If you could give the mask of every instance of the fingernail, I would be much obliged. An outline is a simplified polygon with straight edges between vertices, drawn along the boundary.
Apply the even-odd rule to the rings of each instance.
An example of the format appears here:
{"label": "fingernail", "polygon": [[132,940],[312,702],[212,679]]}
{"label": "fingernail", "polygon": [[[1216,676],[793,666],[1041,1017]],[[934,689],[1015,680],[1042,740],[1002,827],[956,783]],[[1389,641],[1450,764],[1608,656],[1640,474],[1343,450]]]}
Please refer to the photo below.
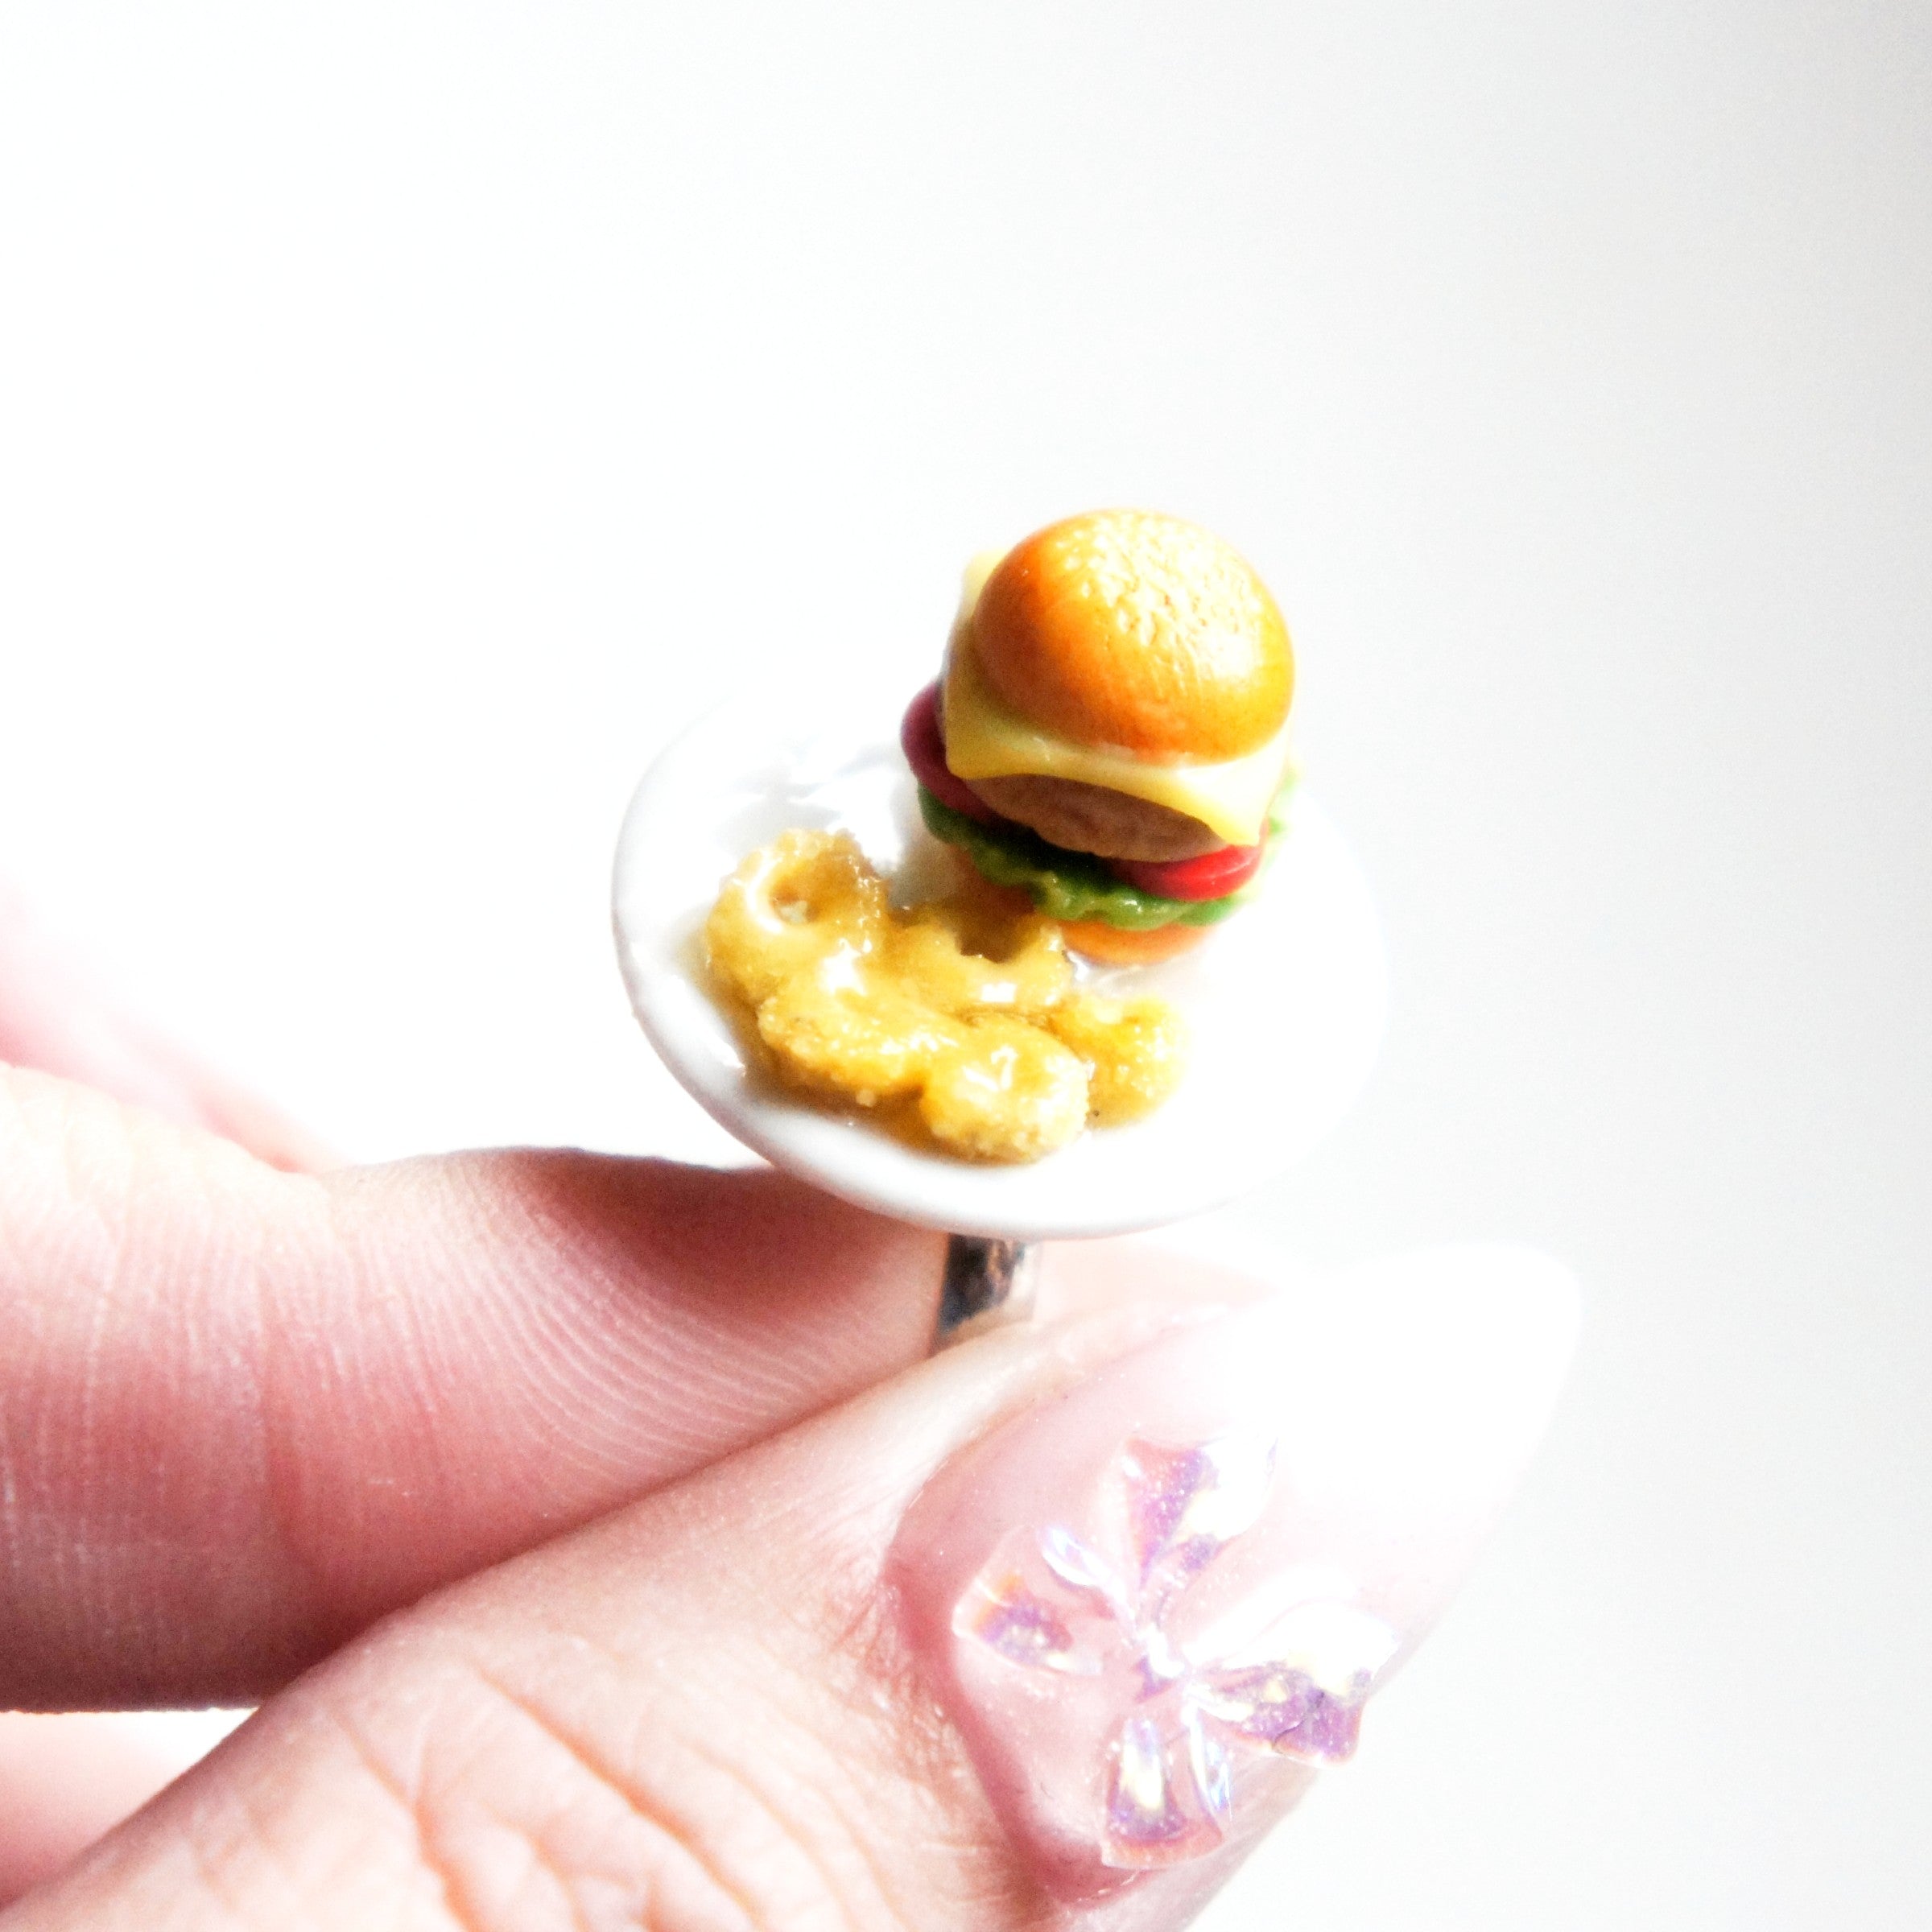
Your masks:
{"label": "fingernail", "polygon": [[1162,1337],[1004,1425],[943,1468],[907,1514],[890,1564],[909,1641],[1012,1839],[1043,1885],[1067,1900],[1097,1897],[1151,1874],[1236,1853],[1294,1803],[1315,1773],[1355,1754],[1367,1706],[1443,1610],[1542,1431],[1575,1344],[1576,1291],[1562,1269],[1518,1249],[1472,1247],[1393,1258]]}

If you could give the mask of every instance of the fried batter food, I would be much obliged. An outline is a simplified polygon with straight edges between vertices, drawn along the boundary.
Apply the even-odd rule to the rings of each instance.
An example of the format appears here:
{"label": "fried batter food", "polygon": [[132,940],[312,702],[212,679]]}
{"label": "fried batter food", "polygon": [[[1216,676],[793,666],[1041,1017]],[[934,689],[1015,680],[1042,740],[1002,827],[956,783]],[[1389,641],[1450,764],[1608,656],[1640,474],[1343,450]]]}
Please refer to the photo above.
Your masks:
{"label": "fried batter food", "polygon": [[974,1026],[964,1042],[934,1059],[919,1100],[919,1117],[936,1141],[968,1158],[991,1162],[1025,1162],[1038,1158],[1075,1137],[1089,1117],[1088,1077],[1079,1058],[1043,1027],[1018,1018],[985,1020]]}
{"label": "fried batter food", "polygon": [[792,831],[751,855],[725,884],[704,927],[706,956],[715,980],[743,1005],[779,1075],[795,1086],[867,1108],[899,1107],[914,1117],[935,1142],[967,1159],[1010,1162],[1033,1161],[1072,1140],[1091,1120],[1100,1125],[1137,1117],[1164,1100],[1180,1078],[1184,1048],[1179,1018],[1161,1001],[1104,1001],[1080,990],[1055,924],[1036,914],[1007,915],[977,898],[895,911],[883,882],[848,834]]}
{"label": "fried batter food", "polygon": [[1090,996],[1068,1004],[1055,1015],[1054,1030],[1059,1039],[1089,1065],[1089,1101],[1097,1118],[1116,1121],[1140,1117],[1159,1105],[1177,1084],[1184,1066],[1185,1039],[1178,1014],[1163,1001],[1147,997],[1124,1001]]}

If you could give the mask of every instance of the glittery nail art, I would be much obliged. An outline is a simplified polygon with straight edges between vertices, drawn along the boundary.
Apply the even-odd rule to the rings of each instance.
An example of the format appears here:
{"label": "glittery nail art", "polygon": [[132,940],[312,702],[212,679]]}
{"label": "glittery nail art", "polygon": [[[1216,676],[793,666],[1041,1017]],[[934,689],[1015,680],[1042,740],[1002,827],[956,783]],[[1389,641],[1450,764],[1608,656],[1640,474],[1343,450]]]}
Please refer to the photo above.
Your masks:
{"label": "glittery nail art", "polygon": [[1282,1571],[1236,1594],[1203,1589],[1203,1579],[1260,1521],[1274,1485],[1276,1447],[1270,1438],[1236,1433],[1188,1447],[1130,1438],[1108,1465],[1085,1523],[1056,1522],[1007,1534],[955,1608],[952,1628],[1051,1701],[1055,1680],[1067,1725],[1092,1742],[1088,1806],[1094,1840],[1106,1865],[1131,1871],[1174,1864],[1209,1852],[1225,1839],[1241,1801],[1244,1763],[1269,1753],[1317,1765],[1345,1760],[1354,1749],[1363,1703],[1398,1644],[1394,1631],[1352,1604],[1352,1587],[1335,1572],[1303,1566]]}

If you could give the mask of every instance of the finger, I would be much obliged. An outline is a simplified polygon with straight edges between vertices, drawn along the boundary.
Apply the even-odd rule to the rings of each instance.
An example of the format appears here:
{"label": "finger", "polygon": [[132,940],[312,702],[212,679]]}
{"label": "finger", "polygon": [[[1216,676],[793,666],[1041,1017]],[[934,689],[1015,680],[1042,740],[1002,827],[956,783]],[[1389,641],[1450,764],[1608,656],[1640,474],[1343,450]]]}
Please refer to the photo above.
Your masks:
{"label": "finger", "polygon": [[1520,1255],[1472,1252],[1408,1261],[1208,1321],[1102,1315],[1047,1334],[989,1336],[391,1622],[283,1695],[208,1761],[27,1907],[10,1932],[201,1924],[213,1913],[262,1927],[430,1926],[539,1932],[585,1923],[886,1929],[1178,1926],[1327,1761],[1344,1756],[1362,1708],[1437,1616],[1542,1425],[1571,1348],[1575,1296],[1558,1270]]}
{"label": "finger", "polygon": [[122,1100],[234,1141],[270,1165],[289,1171],[320,1171],[341,1163],[321,1142],[275,1109],[112,1006],[93,985],[89,976],[29,918],[18,898],[0,887],[0,1062],[36,1069],[84,1083]]}
{"label": "finger", "polygon": [[828,1406],[917,1359],[929,1346],[941,1272],[941,1238],[850,1208],[767,1173],[723,1173],[567,1152],[471,1155],[316,1179],[277,1174],[229,1148],[44,1076],[0,1071],[0,1704],[53,1710],[142,1703],[252,1702],[368,1620],[444,1580],[526,1547]]}
{"label": "finger", "polygon": [[145,1802],[192,1761],[192,1752],[163,1750],[129,1718],[90,1715],[54,1716],[0,1714],[0,1907],[58,1874],[101,1835]]}
{"label": "finger", "polygon": [[[766,1172],[724,1173],[562,1152],[472,1155],[314,1179],[287,1177],[80,1088],[0,1068],[0,1701],[36,1708],[255,1700],[374,1617],[468,1570],[501,1559],[830,1404],[919,1357],[929,1346],[941,1272],[940,1237],[858,1212]],[[1063,1299],[1092,1293],[1097,1256],[1059,1269]],[[1150,1260],[1116,1260],[1108,1290],[1131,1291]]]}

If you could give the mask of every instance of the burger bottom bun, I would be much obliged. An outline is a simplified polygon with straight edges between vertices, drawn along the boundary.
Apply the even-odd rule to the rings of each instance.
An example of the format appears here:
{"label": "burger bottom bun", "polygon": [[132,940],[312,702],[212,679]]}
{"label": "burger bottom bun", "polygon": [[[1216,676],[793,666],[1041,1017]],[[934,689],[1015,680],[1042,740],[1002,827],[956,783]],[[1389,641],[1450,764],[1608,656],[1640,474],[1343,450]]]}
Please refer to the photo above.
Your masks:
{"label": "burger bottom bun", "polygon": [[1089,960],[1107,964],[1149,964],[1170,959],[1192,948],[1208,936],[1212,927],[1174,923],[1141,931],[1117,927],[1099,921],[1061,922],[1060,931],[1068,949]]}
{"label": "burger bottom bun", "polygon": [[[1067,947],[1088,960],[1104,964],[1151,964],[1179,956],[1207,938],[1212,927],[1174,923],[1141,931],[1117,927],[1101,921],[1056,922]],[[985,878],[963,853],[954,848],[950,852],[968,906],[988,917],[1021,918],[1034,911],[1031,898],[1021,889],[1001,886]]]}
{"label": "burger bottom bun", "polygon": [[1200,820],[1168,807],[1084,782],[1042,775],[1017,775],[972,780],[972,790],[997,812],[1026,824],[1052,844],[1104,857],[1146,862],[1162,862],[1198,857],[1220,848],[1227,842]]}

